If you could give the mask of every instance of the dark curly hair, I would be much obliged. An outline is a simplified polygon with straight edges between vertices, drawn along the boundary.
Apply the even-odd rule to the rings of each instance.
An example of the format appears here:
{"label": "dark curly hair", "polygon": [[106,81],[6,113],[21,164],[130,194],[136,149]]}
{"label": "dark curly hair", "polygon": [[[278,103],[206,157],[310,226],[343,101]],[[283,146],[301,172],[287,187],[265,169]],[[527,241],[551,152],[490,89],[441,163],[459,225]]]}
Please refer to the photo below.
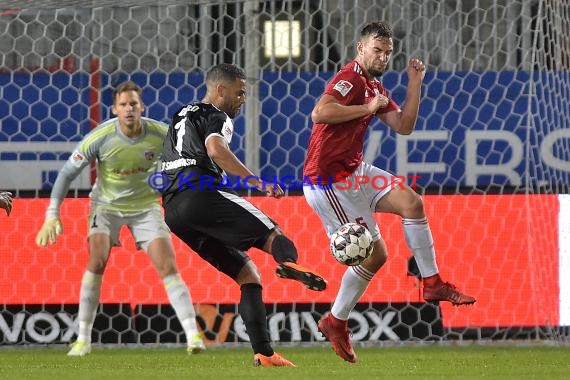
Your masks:
{"label": "dark curly hair", "polygon": [[361,31],[361,37],[373,36],[375,38],[392,38],[393,34],[392,27],[388,24],[382,21],[375,21],[377,22],[372,22],[364,26],[364,27]]}
{"label": "dark curly hair", "polygon": [[246,79],[246,75],[244,70],[240,68],[235,65],[231,64],[222,63],[215,66],[207,73],[206,78],[206,82],[210,82],[214,83],[228,81],[233,81],[237,79]]}

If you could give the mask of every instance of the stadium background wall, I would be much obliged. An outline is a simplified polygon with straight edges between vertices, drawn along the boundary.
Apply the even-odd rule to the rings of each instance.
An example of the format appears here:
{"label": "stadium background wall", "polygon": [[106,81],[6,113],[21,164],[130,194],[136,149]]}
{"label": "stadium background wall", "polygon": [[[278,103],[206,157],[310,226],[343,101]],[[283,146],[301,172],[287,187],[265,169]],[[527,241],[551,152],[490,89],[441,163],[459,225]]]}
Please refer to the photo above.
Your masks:
{"label": "stadium background wall", "polygon": [[[301,168],[311,128],[310,111],[330,76],[353,57],[358,31],[368,21],[384,19],[394,26],[394,50],[389,70],[381,79],[396,101],[403,105],[407,80],[406,67],[409,57],[419,56],[428,67],[416,130],[411,136],[396,136],[378,121],[371,126],[365,145],[365,159],[400,175],[420,176],[417,191],[425,195],[441,270],[445,276],[479,299],[473,308],[433,307],[422,302],[416,277],[406,275],[409,253],[402,238],[400,222],[389,215],[378,218],[390,249],[390,262],[374,280],[351,320],[352,336],[359,340],[559,339],[570,334],[570,94],[570,3],[546,0],[358,0],[232,0],[216,1],[124,0],[119,4],[109,0],[7,0],[0,3],[0,189],[12,191],[17,198],[11,217],[0,216],[0,334],[4,344],[66,342],[75,338],[74,322],[79,282],[86,258],[85,227],[93,171],[85,170],[73,184],[63,209],[65,234],[55,247],[39,251],[33,243],[56,174],[78,141],[99,122],[109,117],[112,87],[128,78],[143,86],[146,115],[167,122],[178,107],[203,96],[203,73],[218,62],[233,62],[247,69],[248,95],[244,112],[237,117],[232,147],[254,172],[270,178],[301,179]],[[250,198],[275,218],[300,245],[303,261],[322,269],[331,282],[331,290],[318,295],[275,277],[273,261],[255,250],[251,253],[262,269],[273,340],[318,341],[313,322],[329,307],[343,269],[331,260],[322,226],[294,188],[280,201]],[[124,235],[124,248],[115,250],[105,277],[101,312],[96,327],[95,342],[179,342],[182,338],[159,280],[143,254],[136,253],[129,237]],[[240,340],[241,324],[235,314],[236,288],[218,286],[221,277],[176,241],[179,263],[200,312],[200,324],[213,344]]]}
{"label": "stadium background wall", "polygon": [[[522,71],[448,72],[439,71],[427,73],[415,135],[398,136],[375,123],[367,139],[365,152],[367,161],[400,175],[416,174],[420,176],[417,183],[422,188],[450,193],[495,189],[563,191],[570,185],[570,156],[565,146],[570,136],[570,129],[550,129],[561,116],[555,113],[541,114],[542,103],[532,101],[527,89],[541,76],[546,83],[555,75],[547,71],[530,73]],[[102,120],[112,116],[108,108],[101,105],[112,103],[112,85],[130,78],[143,86],[148,116],[168,123],[172,115],[182,106],[203,96],[205,90],[202,73],[139,73],[110,75],[100,72],[89,73],[77,71],[73,73],[0,73],[0,84],[6,84],[0,103],[0,110],[12,110],[2,124],[3,133],[0,137],[0,168],[4,174],[3,188],[25,190],[50,189],[63,160],[67,159],[74,142],[91,129],[95,118]],[[333,73],[306,74],[265,72],[259,86],[260,107],[259,124],[260,175],[270,178],[289,176],[302,180],[302,167],[310,131],[307,118],[323,88]],[[399,73],[391,72],[381,79],[398,103],[404,104],[405,92]],[[245,160],[245,118],[241,116],[236,119],[233,145],[237,156]],[[529,140],[530,117],[542,117]],[[42,141],[56,144],[44,144],[44,150],[36,150]],[[18,176],[26,162],[26,176]],[[67,116],[62,122],[57,119],[59,114]],[[169,88],[177,88],[178,97]],[[488,104],[493,104],[495,108],[491,113]],[[51,90],[42,91],[48,83]],[[24,118],[24,128],[19,125]]]}

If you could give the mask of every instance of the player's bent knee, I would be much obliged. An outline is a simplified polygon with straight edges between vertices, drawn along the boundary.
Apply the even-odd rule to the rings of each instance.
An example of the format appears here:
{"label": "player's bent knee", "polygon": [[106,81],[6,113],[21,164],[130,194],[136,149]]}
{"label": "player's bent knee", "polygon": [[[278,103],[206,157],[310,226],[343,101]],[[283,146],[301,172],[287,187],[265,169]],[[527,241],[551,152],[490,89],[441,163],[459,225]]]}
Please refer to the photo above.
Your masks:
{"label": "player's bent knee", "polygon": [[108,260],[108,258],[104,256],[103,257],[96,255],[91,255],[89,259],[89,260],[87,268],[90,272],[99,274],[103,274],[105,270]]}
{"label": "player's bent knee", "polygon": [[284,235],[280,234],[274,237],[271,248],[271,252],[276,262],[280,263],[283,262],[296,262],[298,257],[297,250],[293,242]]}
{"label": "player's bent knee", "polygon": [[236,280],[239,286],[250,283],[261,285],[261,276],[249,275],[241,276],[240,274]]}
{"label": "player's bent knee", "polygon": [[174,275],[178,273],[177,267],[175,266],[169,266],[163,267],[165,266],[159,267],[157,265],[156,269],[159,274],[160,277],[163,278],[168,277],[166,276]]}
{"label": "player's bent knee", "polygon": [[253,262],[249,261],[240,271],[234,280],[241,286],[248,283],[253,283],[261,285],[261,275],[259,271]]}
{"label": "player's bent knee", "polygon": [[425,212],[423,204],[424,203],[420,200],[419,202],[413,204],[413,208],[412,212],[415,218],[421,218],[425,217]]}
{"label": "player's bent knee", "polygon": [[164,277],[172,274],[176,274],[178,271],[176,262],[174,257],[169,255],[159,254],[154,253],[149,255],[154,266],[157,271],[161,277]]}
{"label": "player's bent knee", "polygon": [[401,211],[400,215],[405,218],[419,218],[425,216],[424,206],[422,197],[418,194],[410,190],[410,194],[406,196],[407,198],[406,202],[402,204]]}
{"label": "player's bent knee", "polygon": [[365,262],[365,267],[369,270],[373,272],[377,271],[386,263],[387,259],[387,254],[384,252],[373,251],[373,252]]}
{"label": "player's bent knee", "polygon": [[367,269],[373,272],[377,271],[386,263],[388,256],[387,251],[383,242],[381,241],[376,241],[374,244],[374,248],[369,258],[365,260],[364,265]]}

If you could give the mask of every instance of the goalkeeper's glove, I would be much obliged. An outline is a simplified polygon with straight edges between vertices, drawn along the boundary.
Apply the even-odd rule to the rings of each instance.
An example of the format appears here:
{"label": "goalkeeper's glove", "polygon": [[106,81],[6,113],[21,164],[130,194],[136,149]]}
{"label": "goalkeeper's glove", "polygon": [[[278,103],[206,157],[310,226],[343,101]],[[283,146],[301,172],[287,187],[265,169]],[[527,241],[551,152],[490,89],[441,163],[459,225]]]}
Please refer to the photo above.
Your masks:
{"label": "goalkeeper's glove", "polygon": [[45,220],[42,227],[38,233],[36,239],[36,244],[41,247],[45,247],[49,244],[55,244],[56,240],[56,235],[60,235],[63,233],[63,229],[61,221],[59,217],[50,217]]}

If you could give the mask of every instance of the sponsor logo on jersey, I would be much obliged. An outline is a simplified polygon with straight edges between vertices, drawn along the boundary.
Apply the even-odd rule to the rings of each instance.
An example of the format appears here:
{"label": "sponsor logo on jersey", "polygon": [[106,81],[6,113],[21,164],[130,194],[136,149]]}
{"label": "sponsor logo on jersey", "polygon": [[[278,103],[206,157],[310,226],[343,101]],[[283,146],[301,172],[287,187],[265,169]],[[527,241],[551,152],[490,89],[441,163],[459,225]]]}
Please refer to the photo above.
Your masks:
{"label": "sponsor logo on jersey", "polygon": [[177,169],[179,168],[191,166],[195,166],[196,164],[196,159],[181,158],[173,161],[167,161],[162,163],[162,171],[169,170]]}
{"label": "sponsor logo on jersey", "polygon": [[353,85],[349,82],[345,80],[340,80],[334,85],[333,89],[337,90],[342,96],[346,96],[348,93],[353,87]]}
{"label": "sponsor logo on jersey", "polygon": [[86,159],[84,155],[78,151],[74,151],[70,157],[70,162],[76,167],[80,167],[82,164]]}
{"label": "sponsor logo on jersey", "polygon": [[228,144],[232,142],[231,141],[233,133],[233,124],[230,118],[228,117],[224,123],[222,127],[221,133],[227,142]]}

